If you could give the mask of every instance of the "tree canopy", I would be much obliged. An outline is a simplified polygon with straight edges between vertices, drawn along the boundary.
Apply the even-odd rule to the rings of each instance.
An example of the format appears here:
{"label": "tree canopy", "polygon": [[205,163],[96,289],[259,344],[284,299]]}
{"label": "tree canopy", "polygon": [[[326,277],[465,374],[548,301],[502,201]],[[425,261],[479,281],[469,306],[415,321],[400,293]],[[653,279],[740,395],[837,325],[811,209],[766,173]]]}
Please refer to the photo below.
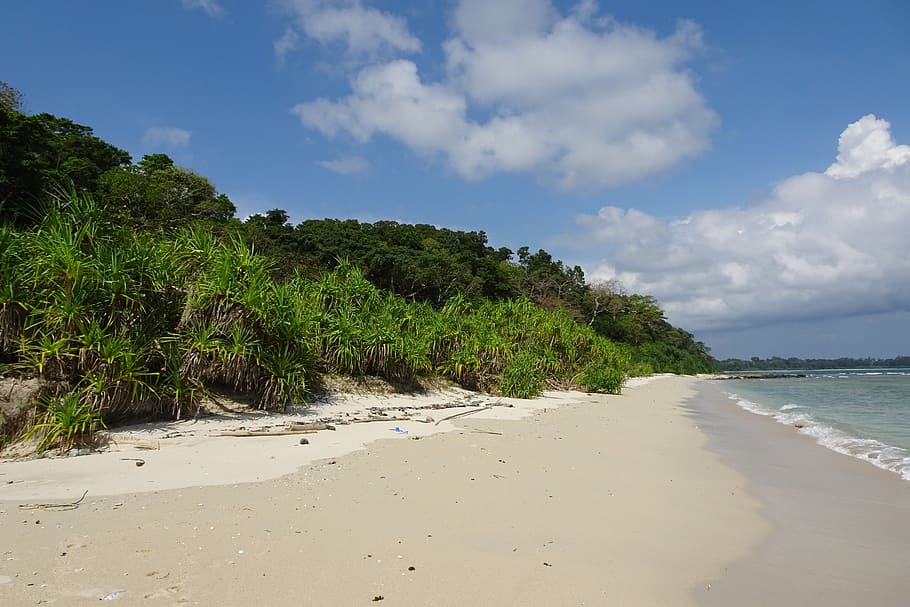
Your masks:
{"label": "tree canopy", "polygon": [[47,113],[30,116],[20,112],[21,98],[4,89],[3,102],[0,106],[0,219],[7,223],[30,224],[40,219],[47,192],[59,188],[73,188],[77,191],[92,192],[97,190],[100,177],[108,170],[128,165],[131,159],[128,153],[94,136],[91,128]]}
{"label": "tree canopy", "polygon": [[232,202],[223,194],[218,194],[213,184],[206,178],[174,164],[173,160],[164,154],[145,155],[142,160],[135,164],[113,167],[100,176],[98,187],[99,199],[121,222],[140,227],[155,229],[173,228],[192,220],[207,219],[219,222],[225,222],[233,217],[236,209]]}

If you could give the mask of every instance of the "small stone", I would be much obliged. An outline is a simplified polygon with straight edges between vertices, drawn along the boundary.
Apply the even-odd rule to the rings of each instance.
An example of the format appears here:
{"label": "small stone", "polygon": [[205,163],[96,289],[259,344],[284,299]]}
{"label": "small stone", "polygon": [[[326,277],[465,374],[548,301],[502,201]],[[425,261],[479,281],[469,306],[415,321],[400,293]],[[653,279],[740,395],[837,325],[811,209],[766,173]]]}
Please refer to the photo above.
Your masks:
{"label": "small stone", "polygon": [[309,440],[308,439],[304,437],[305,438],[300,438],[299,443],[301,445],[307,445],[309,444]]}

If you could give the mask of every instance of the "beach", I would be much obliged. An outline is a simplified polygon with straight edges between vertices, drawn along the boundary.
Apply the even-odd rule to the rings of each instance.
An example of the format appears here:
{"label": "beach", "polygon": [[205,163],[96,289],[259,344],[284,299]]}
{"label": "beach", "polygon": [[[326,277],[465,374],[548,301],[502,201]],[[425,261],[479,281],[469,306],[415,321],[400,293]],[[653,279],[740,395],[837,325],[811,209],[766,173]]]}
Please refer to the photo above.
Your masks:
{"label": "beach", "polygon": [[[890,606],[908,585],[896,569],[876,566],[909,553],[906,533],[888,527],[907,518],[907,482],[867,464],[823,449],[786,427],[725,406],[716,387],[693,377],[663,376],[634,382],[619,396],[553,392],[532,401],[488,399],[498,406],[431,411],[436,420],[468,410],[477,412],[439,423],[381,421],[307,435],[310,445],[299,445],[297,436],[231,438],[200,434],[161,440],[160,449],[118,452],[65,459],[0,464],[0,604],[88,605],[104,598],[126,605],[508,605],[809,605],[862,604],[861,595]],[[768,490],[781,475],[765,455],[771,439],[808,448],[808,455],[772,449],[781,456],[805,457],[830,468],[827,481],[785,480],[789,491]],[[857,478],[871,480],[869,499],[838,497],[827,511],[825,503],[842,474],[855,463]],[[87,486],[91,489],[76,509],[20,508],[77,499]],[[825,572],[854,568],[856,555],[866,561],[859,573],[830,580]],[[844,515],[865,523],[832,537]],[[431,404],[454,394],[412,397],[412,406]],[[367,401],[399,407],[398,397]],[[866,580],[877,587],[849,593]],[[806,508],[817,508],[817,516],[804,516]],[[856,578],[876,569],[878,577]]]}
{"label": "beach", "polygon": [[[495,419],[496,409],[452,420],[453,430],[418,439],[396,433],[347,455],[318,460],[268,480],[96,495],[92,493],[74,510],[21,509],[19,505],[63,498],[62,493],[48,489],[46,496],[27,489],[20,466],[71,463],[63,460],[4,465],[0,533],[4,539],[0,565],[0,600],[5,604],[92,604],[107,596],[124,604],[325,605],[387,604],[392,605],[603,604],[690,605],[697,585],[719,574],[725,566],[750,554],[771,529],[744,488],[744,478],[703,447],[706,439],[688,417],[682,403],[693,391],[694,379],[670,377],[627,388],[622,396],[560,395],[534,401],[539,408],[523,419]],[[199,443],[243,449],[246,441],[264,441],[255,448],[278,459],[288,449],[318,448],[321,432],[306,446],[296,445],[298,437],[210,438]],[[146,465],[128,472],[135,475],[154,469],[156,451],[145,451]],[[95,455],[70,460],[88,467]],[[79,490],[66,493],[69,499],[79,498]]]}

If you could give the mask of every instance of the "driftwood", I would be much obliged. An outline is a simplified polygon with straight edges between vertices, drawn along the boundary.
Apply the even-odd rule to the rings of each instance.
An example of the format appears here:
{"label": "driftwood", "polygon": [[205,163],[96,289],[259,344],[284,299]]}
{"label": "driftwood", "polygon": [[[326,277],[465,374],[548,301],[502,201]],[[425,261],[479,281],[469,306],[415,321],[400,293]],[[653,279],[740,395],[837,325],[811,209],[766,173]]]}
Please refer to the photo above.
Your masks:
{"label": "driftwood", "polygon": [[305,434],[316,433],[318,430],[280,430],[276,431],[262,430],[241,430],[237,431],[224,431],[217,434],[216,436],[223,437],[252,437],[275,436],[281,436]]}
{"label": "driftwood", "polygon": [[322,423],[309,423],[307,424],[291,424],[287,426],[287,430],[296,431],[311,430],[315,431],[324,430],[328,430],[333,431],[337,428],[333,425]]}
{"label": "driftwood", "polygon": [[453,419],[470,415],[491,409],[496,405],[488,405],[486,406],[471,410],[457,413],[446,417],[436,421],[435,425],[439,425],[441,422]]}

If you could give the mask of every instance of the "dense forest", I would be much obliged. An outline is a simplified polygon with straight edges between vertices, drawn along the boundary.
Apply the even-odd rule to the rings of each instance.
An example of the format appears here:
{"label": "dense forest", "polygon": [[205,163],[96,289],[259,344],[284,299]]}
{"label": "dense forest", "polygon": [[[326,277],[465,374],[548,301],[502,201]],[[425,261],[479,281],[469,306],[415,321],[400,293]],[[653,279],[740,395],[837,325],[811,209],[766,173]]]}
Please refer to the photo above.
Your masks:
{"label": "dense forest", "polygon": [[717,369],[722,372],[733,371],[801,370],[842,369],[868,369],[881,368],[885,369],[904,368],[910,368],[910,356],[900,356],[887,359],[871,358],[848,358],[844,357],[835,359],[804,359],[792,357],[786,358],[778,357],[764,358],[753,357],[749,360],[737,359],[725,359],[717,362]]}
{"label": "dense forest", "polygon": [[206,178],[179,166],[164,154],[151,154],[134,163],[129,154],[95,136],[91,128],[48,114],[27,115],[18,91],[0,82],[0,375],[40,378],[45,388],[29,423],[45,430],[45,446],[72,442],[60,427],[76,428],[75,437],[109,421],[139,416],[185,416],[193,413],[202,395],[221,388],[249,395],[260,408],[270,409],[301,401],[328,374],[380,376],[400,385],[412,385],[423,377],[442,376],[469,388],[528,398],[551,386],[618,393],[626,376],[659,372],[692,373],[713,371],[714,362],[704,344],[668,322],[653,297],[626,292],[619,284],[587,284],[582,268],[566,266],[543,250],[492,248],[483,232],[463,232],[423,225],[312,218],[293,226],[281,208],[240,220],[231,201]]}

